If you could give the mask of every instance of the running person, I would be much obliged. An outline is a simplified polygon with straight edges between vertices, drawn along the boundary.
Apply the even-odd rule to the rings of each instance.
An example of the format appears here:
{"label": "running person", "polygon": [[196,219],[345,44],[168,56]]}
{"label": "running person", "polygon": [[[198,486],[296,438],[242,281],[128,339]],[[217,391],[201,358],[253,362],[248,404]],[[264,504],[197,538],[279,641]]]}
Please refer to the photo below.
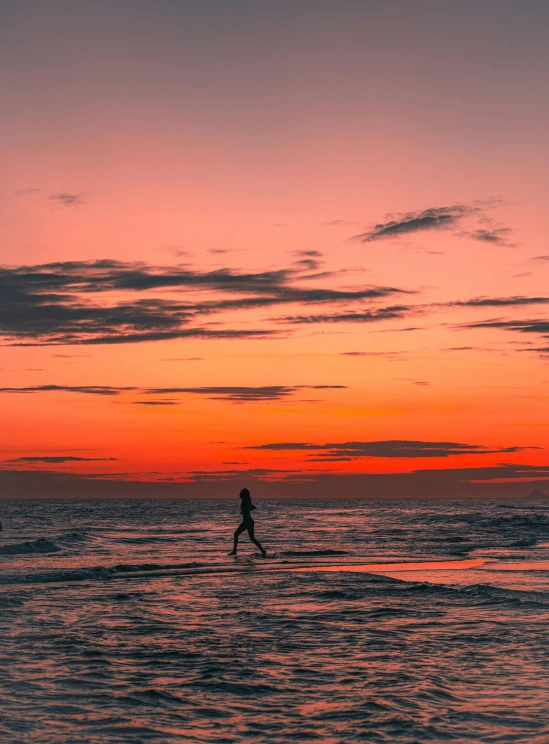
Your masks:
{"label": "running person", "polygon": [[252,503],[249,489],[245,488],[240,491],[241,505],[240,510],[243,516],[243,520],[234,533],[234,545],[233,550],[227,555],[237,555],[238,539],[240,534],[247,530],[250,539],[260,550],[263,558],[266,558],[266,551],[255,537],[254,530],[254,521],[250,512],[256,508]]}

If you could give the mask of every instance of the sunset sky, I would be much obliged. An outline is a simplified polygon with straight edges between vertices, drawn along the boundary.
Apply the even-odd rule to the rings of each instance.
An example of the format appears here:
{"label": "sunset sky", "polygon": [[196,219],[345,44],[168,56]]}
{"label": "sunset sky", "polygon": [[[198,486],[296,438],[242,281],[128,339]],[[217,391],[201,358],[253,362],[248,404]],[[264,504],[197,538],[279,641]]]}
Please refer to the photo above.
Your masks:
{"label": "sunset sky", "polygon": [[4,494],[105,491],[105,482],[149,481],[151,493],[186,492],[196,482],[214,494],[251,483],[272,493],[298,487],[336,495],[373,495],[384,481],[398,483],[399,493],[420,495],[426,483],[457,493],[476,493],[474,484],[513,483],[521,494],[549,480],[549,245],[548,241],[549,5],[545,0],[417,0],[275,0],[81,0],[4,0],[0,5],[0,67],[2,167],[0,173],[0,335],[0,454]]}

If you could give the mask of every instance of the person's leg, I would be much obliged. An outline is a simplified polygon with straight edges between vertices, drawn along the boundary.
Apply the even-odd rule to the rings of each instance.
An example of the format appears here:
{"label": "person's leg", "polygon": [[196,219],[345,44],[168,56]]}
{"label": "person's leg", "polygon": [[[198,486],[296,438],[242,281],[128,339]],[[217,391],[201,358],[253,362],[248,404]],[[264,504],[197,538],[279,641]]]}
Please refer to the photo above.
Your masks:
{"label": "person's leg", "polygon": [[247,526],[247,530],[251,541],[258,547],[264,557],[267,555],[265,550],[255,536],[254,527],[254,523],[251,519]]}
{"label": "person's leg", "polygon": [[231,555],[237,555],[238,538],[241,533],[246,529],[246,525],[243,521],[235,531],[234,534],[234,545],[233,550],[228,554]]}

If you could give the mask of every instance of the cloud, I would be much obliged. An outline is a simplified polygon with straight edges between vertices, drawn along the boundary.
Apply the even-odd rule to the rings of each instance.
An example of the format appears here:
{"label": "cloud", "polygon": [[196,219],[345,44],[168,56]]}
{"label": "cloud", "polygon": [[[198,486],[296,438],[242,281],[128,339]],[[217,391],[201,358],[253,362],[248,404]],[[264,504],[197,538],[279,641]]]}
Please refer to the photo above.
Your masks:
{"label": "cloud", "polygon": [[404,361],[404,357],[409,352],[403,351],[350,351],[348,352],[341,352],[341,356],[355,357],[359,358],[364,357],[375,357],[386,358],[390,361]]}
{"label": "cloud", "polygon": [[158,247],[163,250],[168,251],[179,257],[189,258],[193,255],[189,251],[182,249],[178,246],[169,244],[163,244]]}
{"label": "cloud", "polygon": [[408,440],[383,440],[385,441],[347,442],[316,444],[299,442],[287,443],[275,443],[243,447],[243,449],[278,451],[293,451],[316,452],[323,454],[323,459],[328,460],[345,458],[349,459],[372,458],[420,458],[447,457],[457,455],[474,455],[516,452],[523,448],[518,447],[498,448],[487,448],[482,446],[450,442],[431,442]]}
{"label": "cloud", "polygon": [[490,351],[495,351],[487,347],[463,346],[457,346],[455,347],[447,347],[441,350],[447,352],[475,351],[483,351],[481,352]]}
{"label": "cloud", "polygon": [[510,307],[517,306],[540,305],[549,304],[549,297],[537,297],[513,296],[512,297],[496,298],[489,298],[485,297],[475,298],[465,301],[458,301],[447,303],[447,306],[456,307]]}
{"label": "cloud", "polygon": [[[282,385],[260,386],[213,386],[191,387],[156,387],[158,388],[127,386],[122,387],[108,386],[75,386],[50,384],[49,385],[18,387],[8,387],[0,388],[0,393],[31,394],[54,392],[63,392],[88,395],[117,396],[127,393],[137,393],[143,395],[187,395],[204,396],[212,400],[221,400],[237,402],[248,402],[269,401],[286,399],[304,390],[324,390],[345,389],[344,385],[300,385],[288,386]],[[148,405],[165,405],[176,404],[176,400],[149,400],[137,401],[133,400],[131,404]]]}
{"label": "cloud", "polygon": [[533,347],[521,348],[514,350],[521,352],[529,352],[538,355],[540,359],[547,360],[549,359],[549,346],[545,347]]}
{"label": "cloud", "polygon": [[442,229],[453,227],[463,218],[479,211],[479,205],[456,205],[447,207],[430,208],[419,212],[411,212],[398,215],[395,219],[373,225],[367,232],[353,236],[353,239],[365,243],[387,238],[397,238],[401,236],[420,231]]}
{"label": "cloud", "polygon": [[494,198],[465,204],[457,204],[449,206],[430,208],[420,211],[386,215],[389,220],[372,225],[366,232],[351,237],[363,243],[373,242],[382,239],[397,238],[417,232],[439,230],[445,230],[456,227],[465,219],[473,217],[477,218],[478,225],[475,229],[463,230],[454,234],[459,237],[467,237],[478,241],[506,246],[515,246],[507,240],[512,232],[510,228],[500,223],[495,223],[493,219],[486,215],[486,211],[497,206],[501,206],[504,202],[498,198]]}
{"label": "cloud", "polygon": [[507,240],[513,231],[508,227],[493,227],[491,228],[480,228],[470,231],[463,231],[456,234],[460,237],[467,237],[479,241],[507,247],[514,247],[517,245]]}
{"label": "cloud", "polygon": [[139,390],[139,388],[133,387],[93,386],[75,386],[65,385],[49,384],[47,385],[20,387],[0,387],[0,393],[18,393],[27,394],[49,392],[65,392],[81,394],[109,396],[120,395],[122,392]]}
{"label": "cloud", "polygon": [[119,333],[112,335],[103,335],[77,339],[73,337],[66,337],[62,339],[56,339],[40,343],[27,343],[14,345],[37,346],[63,344],[104,345],[111,345],[131,343],[140,343],[152,341],[160,341],[190,338],[209,339],[261,339],[277,335],[276,331],[267,329],[259,330],[215,330],[204,328],[193,328],[173,331],[153,331],[142,333]]}
{"label": "cloud", "polygon": [[541,263],[549,262],[549,255],[541,255],[533,257],[530,260],[538,262],[543,262]]}
{"label": "cloud", "polygon": [[166,400],[148,400],[146,401],[135,401],[131,402],[135,405],[152,406],[169,406],[178,405],[178,401]]}
{"label": "cloud", "polygon": [[[104,259],[90,262],[58,262],[33,266],[0,267],[0,333],[11,345],[82,345],[134,343],[186,338],[219,339],[269,338],[280,334],[280,330],[272,327],[250,328],[246,319],[241,320],[243,327],[223,327],[224,314],[230,313],[231,325],[235,311],[256,308],[274,308],[294,304],[341,304],[370,302],[398,294],[412,294],[396,287],[372,286],[350,289],[298,286],[296,281],[311,280],[292,268],[258,272],[243,272],[227,269],[200,271],[180,266],[158,267],[138,262],[126,262]],[[222,316],[213,327],[205,321],[213,314]],[[161,297],[152,297],[151,292],[163,292]]]}
{"label": "cloud", "polygon": [[549,321],[545,320],[489,320],[473,323],[462,324],[458,327],[463,328],[494,328],[513,331],[523,333],[533,333],[549,335]]}
{"label": "cloud", "polygon": [[314,271],[321,266],[323,256],[318,250],[303,250],[301,251],[295,251],[294,254],[296,258],[293,265],[296,266],[299,271]]}
{"label": "cloud", "polygon": [[151,388],[146,390],[147,394],[187,394],[202,395],[214,400],[226,400],[240,402],[271,401],[285,399],[294,395],[301,390],[316,389],[346,389],[341,385],[288,386],[280,385],[251,387],[239,386],[217,386],[195,387]]}
{"label": "cloud", "polygon": [[31,196],[39,194],[42,190],[43,189],[37,188],[26,188],[24,189],[20,189],[13,192],[15,196]]}
{"label": "cloud", "polygon": [[86,194],[82,192],[79,193],[65,192],[59,193],[48,195],[49,200],[61,206],[68,207],[80,206],[86,204]]}
{"label": "cloud", "polygon": [[344,323],[373,323],[388,320],[398,320],[407,317],[412,311],[411,306],[397,305],[374,310],[326,314],[287,316],[282,319],[283,321],[292,324]]}
{"label": "cloud", "polygon": [[[159,267],[137,262],[124,262],[105,259],[86,262],[57,262],[34,266],[0,267],[0,333],[8,344],[17,346],[108,345],[180,339],[270,339],[291,333],[291,326],[314,324],[368,324],[406,319],[444,308],[472,308],[538,306],[549,304],[549,297],[516,296],[499,298],[479,297],[464,301],[422,305],[398,304],[379,305],[381,301],[391,298],[414,295],[414,291],[391,286],[366,286],[351,288],[334,288],[322,286],[303,286],[312,276],[304,276],[293,267],[257,272],[224,269],[201,271],[179,265]],[[248,316],[235,314],[254,309],[272,310],[271,317],[251,328]],[[316,262],[320,252],[312,250],[297,252],[298,262]],[[298,306],[301,312],[281,314],[290,305]],[[323,312],[302,312],[312,306],[323,306]]]}
{"label": "cloud", "polygon": [[72,462],[114,461],[117,461],[118,458],[112,457],[88,458],[89,457],[68,456],[64,455],[60,456],[43,455],[39,456],[24,456],[7,460],[3,462],[14,464],[48,463],[52,464],[56,464]]}

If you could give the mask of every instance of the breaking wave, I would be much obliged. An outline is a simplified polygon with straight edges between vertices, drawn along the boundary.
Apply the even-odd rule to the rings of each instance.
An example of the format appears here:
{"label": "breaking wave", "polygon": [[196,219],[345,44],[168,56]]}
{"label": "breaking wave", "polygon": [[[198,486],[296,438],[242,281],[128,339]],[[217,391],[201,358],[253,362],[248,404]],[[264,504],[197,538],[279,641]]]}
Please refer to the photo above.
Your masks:
{"label": "breaking wave", "polygon": [[62,549],[55,541],[47,538],[39,538],[35,540],[18,543],[9,544],[0,546],[0,555],[21,555],[26,554],[49,553],[57,552]]}

